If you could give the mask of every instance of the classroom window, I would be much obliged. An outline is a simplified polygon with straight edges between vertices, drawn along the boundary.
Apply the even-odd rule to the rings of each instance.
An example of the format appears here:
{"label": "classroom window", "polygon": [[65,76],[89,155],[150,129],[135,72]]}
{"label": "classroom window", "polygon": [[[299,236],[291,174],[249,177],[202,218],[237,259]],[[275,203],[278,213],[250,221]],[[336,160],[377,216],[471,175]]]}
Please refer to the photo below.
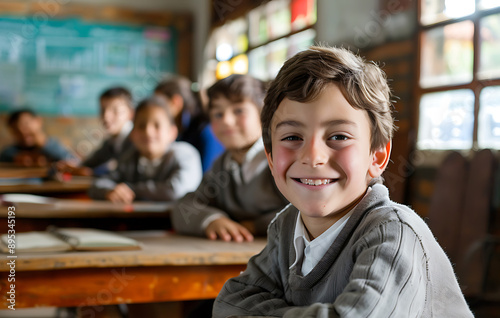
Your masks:
{"label": "classroom window", "polygon": [[274,78],[286,59],[314,44],[316,33],[313,27],[317,20],[316,7],[316,0],[272,0],[254,8],[235,20],[228,21],[223,25],[213,30],[207,45],[204,75],[203,82],[210,83],[234,73],[248,73],[257,78],[266,81]]}
{"label": "classroom window", "polygon": [[419,86],[418,90],[419,106],[417,149],[424,150],[468,150],[482,148],[500,149],[500,0],[420,0],[419,33],[420,48],[419,65]]}

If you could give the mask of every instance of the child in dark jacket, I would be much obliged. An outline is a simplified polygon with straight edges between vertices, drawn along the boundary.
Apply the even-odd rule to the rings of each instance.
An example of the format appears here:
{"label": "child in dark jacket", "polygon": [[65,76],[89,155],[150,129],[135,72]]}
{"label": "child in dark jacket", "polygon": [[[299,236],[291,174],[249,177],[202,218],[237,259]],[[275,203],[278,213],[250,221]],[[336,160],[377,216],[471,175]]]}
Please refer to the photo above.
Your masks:
{"label": "child in dark jacket", "polygon": [[200,158],[198,153],[194,147],[184,142],[175,142],[177,135],[177,129],[169,110],[164,101],[158,98],[149,98],[139,103],[134,116],[134,126],[130,137],[135,147],[130,149],[119,159],[117,169],[104,177],[97,179],[89,190],[89,195],[95,199],[105,199],[115,202],[130,203],[135,200],[172,201],[180,198],[190,191],[194,191],[201,181],[202,174]]}

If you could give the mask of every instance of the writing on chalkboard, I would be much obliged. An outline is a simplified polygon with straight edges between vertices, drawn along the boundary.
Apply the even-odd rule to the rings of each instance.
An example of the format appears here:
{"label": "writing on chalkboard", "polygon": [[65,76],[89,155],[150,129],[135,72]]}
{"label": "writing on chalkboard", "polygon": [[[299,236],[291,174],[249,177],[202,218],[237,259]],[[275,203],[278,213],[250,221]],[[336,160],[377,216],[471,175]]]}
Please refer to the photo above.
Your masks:
{"label": "writing on chalkboard", "polygon": [[77,19],[67,19],[32,21],[28,31],[24,18],[18,17],[0,16],[0,111],[9,112],[20,107],[30,107],[41,114],[50,115],[94,116],[98,114],[98,97],[103,90],[111,86],[120,85],[129,88],[137,100],[150,94],[157,82],[169,73],[176,73],[177,49],[177,41],[178,33],[174,27],[157,27],[93,24]]}

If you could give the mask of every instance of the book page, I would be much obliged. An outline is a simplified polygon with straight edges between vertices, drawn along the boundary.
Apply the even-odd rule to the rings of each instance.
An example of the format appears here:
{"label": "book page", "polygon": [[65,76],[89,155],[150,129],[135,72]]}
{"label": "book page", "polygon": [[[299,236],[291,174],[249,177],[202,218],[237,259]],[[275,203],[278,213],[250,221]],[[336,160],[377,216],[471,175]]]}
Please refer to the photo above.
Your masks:
{"label": "book page", "polygon": [[82,228],[60,228],[53,230],[53,232],[63,238],[77,250],[108,250],[131,249],[140,249],[139,243],[135,240],[113,232],[94,229]]}
{"label": "book page", "polygon": [[[15,235],[16,253],[35,252],[51,252],[68,251],[72,249],[71,245],[67,243],[48,232],[28,232],[24,233],[18,233]],[[8,237],[6,233],[1,236],[2,245],[7,246],[8,244]]]}

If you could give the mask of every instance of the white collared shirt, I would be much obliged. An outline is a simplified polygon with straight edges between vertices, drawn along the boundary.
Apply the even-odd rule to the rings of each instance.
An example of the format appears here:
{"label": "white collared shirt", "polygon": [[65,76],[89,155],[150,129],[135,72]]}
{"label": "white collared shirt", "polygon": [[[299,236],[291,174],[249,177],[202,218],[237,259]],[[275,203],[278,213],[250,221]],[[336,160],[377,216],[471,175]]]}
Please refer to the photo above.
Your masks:
{"label": "white collared shirt", "polygon": [[156,172],[162,161],[163,157],[161,157],[151,160],[143,156],[140,156],[138,162],[138,166],[137,168],[139,173],[144,175],[148,177],[149,178],[153,177],[156,173]]}
{"label": "white collared shirt", "polygon": [[[294,235],[294,245],[296,257],[294,262],[290,267],[290,269],[296,265],[302,258],[302,266],[301,271],[303,276],[306,276],[318,263],[333,243],[345,225],[352,214],[355,207],[353,207],[350,211],[319,236],[311,241],[301,217],[300,210],[297,218]],[[365,195],[371,191],[371,187],[369,187]]]}
{"label": "white collared shirt", "polygon": [[226,157],[228,158],[224,164],[225,170],[230,171],[235,181],[239,185],[248,183],[255,176],[261,173],[263,169],[267,169],[268,165],[267,161],[265,157],[264,147],[263,143],[262,138],[258,139],[247,152],[241,165],[240,165],[234,160],[230,156]]}

